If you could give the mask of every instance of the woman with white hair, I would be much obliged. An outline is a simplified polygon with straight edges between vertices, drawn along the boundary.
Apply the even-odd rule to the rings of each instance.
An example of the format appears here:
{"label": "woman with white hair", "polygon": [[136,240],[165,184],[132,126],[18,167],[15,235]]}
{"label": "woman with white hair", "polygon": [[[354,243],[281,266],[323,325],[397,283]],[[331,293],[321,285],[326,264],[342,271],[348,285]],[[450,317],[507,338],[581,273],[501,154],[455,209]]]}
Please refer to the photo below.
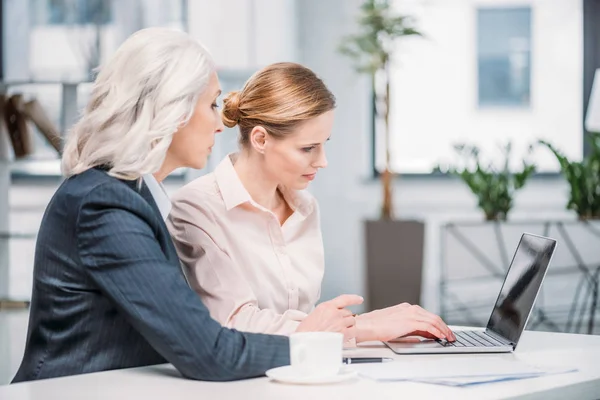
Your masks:
{"label": "woman with white hair", "polygon": [[[62,162],[65,179],[48,205],[38,234],[35,257],[33,290],[28,333],[24,358],[13,382],[23,381],[170,362],[187,378],[211,380],[230,380],[262,375],[268,368],[289,364],[289,343],[286,337],[244,333],[225,328],[211,318],[202,301],[188,286],[164,221],[170,210],[170,202],[160,182],[175,169],[181,167],[203,168],[214,141],[214,135],[222,131],[223,126],[215,103],[220,91],[214,63],[204,48],[185,33],[159,28],[141,30],[130,37],[99,72],[87,107],[80,121],[74,126],[65,146]],[[363,301],[357,296],[345,296],[331,302],[307,319],[304,330],[339,330],[352,337],[353,318],[345,306]]]}

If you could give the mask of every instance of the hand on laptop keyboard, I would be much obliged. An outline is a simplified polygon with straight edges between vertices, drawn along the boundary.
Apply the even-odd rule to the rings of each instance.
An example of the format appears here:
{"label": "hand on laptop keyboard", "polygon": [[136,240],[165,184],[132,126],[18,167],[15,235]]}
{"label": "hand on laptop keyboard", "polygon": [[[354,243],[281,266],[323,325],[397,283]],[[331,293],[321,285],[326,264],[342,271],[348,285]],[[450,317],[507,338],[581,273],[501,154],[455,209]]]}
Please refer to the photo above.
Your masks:
{"label": "hand on laptop keyboard", "polygon": [[407,303],[403,303],[398,305],[356,316],[357,342],[373,340],[386,341],[405,336],[420,336],[433,339],[444,339],[450,341],[457,340],[452,332],[439,316],[429,312],[417,305],[411,305]]}

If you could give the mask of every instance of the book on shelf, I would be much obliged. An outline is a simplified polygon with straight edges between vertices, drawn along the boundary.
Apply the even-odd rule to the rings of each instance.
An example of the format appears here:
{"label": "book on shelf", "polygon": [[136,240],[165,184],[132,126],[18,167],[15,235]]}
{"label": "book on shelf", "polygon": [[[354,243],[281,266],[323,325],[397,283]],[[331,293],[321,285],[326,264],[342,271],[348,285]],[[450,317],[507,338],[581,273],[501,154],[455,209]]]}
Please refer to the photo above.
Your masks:
{"label": "book on shelf", "polygon": [[34,153],[33,134],[28,122],[32,122],[52,147],[60,154],[62,150],[62,138],[60,132],[48,116],[40,102],[36,99],[25,102],[22,94],[14,94],[9,96],[0,93],[0,128],[0,134],[6,130],[16,159],[24,158]]}

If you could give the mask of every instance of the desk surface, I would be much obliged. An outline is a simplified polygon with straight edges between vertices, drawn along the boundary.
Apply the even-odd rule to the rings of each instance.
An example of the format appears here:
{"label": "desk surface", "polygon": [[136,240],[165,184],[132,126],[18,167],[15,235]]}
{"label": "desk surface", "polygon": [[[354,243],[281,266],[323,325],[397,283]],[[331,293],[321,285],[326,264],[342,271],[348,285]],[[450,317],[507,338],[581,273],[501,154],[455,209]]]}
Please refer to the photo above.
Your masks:
{"label": "desk surface", "polygon": [[[401,398],[486,399],[513,398],[542,399],[600,399],[600,336],[594,336],[526,331],[515,354],[490,355],[499,358],[515,358],[545,366],[575,366],[580,372],[545,377],[487,384],[463,388],[446,387],[428,384],[405,382],[380,383],[360,378],[337,384],[317,386],[304,386],[275,383],[263,378],[223,383],[194,381],[183,379],[171,365],[165,365],[104,372],[9,385],[0,387],[0,400],[16,399],[51,400],[132,398],[155,399],[198,399],[202,398],[235,399],[297,399],[306,400],[329,399],[397,399]],[[370,343],[345,352],[350,356],[380,356],[393,357],[400,362],[410,362],[420,357],[439,359],[443,357],[461,357],[461,355],[446,355],[400,356],[394,354],[380,343]]]}

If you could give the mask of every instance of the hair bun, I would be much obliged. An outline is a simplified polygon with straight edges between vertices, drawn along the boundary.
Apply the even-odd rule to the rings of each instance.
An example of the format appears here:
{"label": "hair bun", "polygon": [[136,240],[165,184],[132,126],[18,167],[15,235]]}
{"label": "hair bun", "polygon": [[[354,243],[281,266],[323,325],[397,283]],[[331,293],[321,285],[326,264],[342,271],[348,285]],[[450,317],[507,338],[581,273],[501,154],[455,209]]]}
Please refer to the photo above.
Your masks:
{"label": "hair bun", "polygon": [[223,102],[222,119],[225,126],[232,128],[236,126],[239,122],[241,118],[241,112],[239,107],[240,99],[240,93],[237,91],[232,91],[224,98]]}

